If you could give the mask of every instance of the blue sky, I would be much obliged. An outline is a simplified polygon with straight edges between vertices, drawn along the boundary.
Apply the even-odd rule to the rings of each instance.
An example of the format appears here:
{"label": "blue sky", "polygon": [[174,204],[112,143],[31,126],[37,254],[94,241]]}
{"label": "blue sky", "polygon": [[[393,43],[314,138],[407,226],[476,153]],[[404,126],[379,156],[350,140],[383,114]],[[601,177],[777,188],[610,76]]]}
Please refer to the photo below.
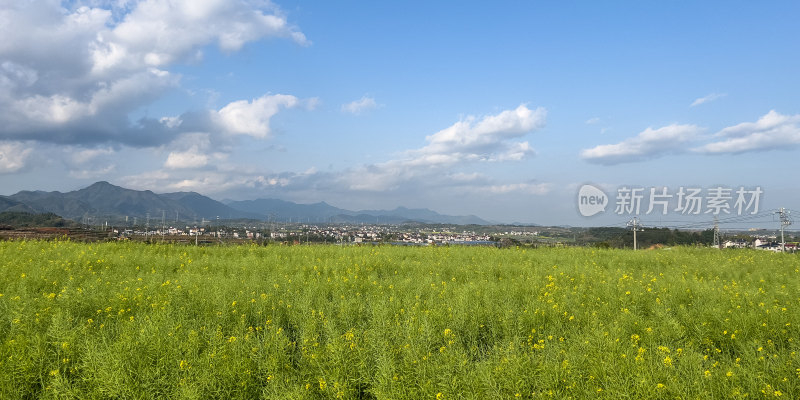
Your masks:
{"label": "blue sky", "polygon": [[[441,2],[325,2],[224,0],[56,1],[0,2],[0,36],[12,39],[0,44],[0,127],[0,195],[25,190],[75,190],[100,179],[131,188],[160,192],[196,191],[218,199],[278,198],[300,202],[325,201],[348,210],[423,206],[446,214],[474,214],[493,221],[580,225],[623,224],[630,216],[612,212],[619,187],[697,187],[762,188],[761,212],[780,207],[797,209],[796,158],[800,144],[800,45],[797,2]],[[577,213],[577,189],[586,182],[602,187],[612,201],[606,212],[588,219]],[[656,226],[676,218],[648,215],[641,218]],[[712,217],[711,215],[677,216],[701,224]]]}

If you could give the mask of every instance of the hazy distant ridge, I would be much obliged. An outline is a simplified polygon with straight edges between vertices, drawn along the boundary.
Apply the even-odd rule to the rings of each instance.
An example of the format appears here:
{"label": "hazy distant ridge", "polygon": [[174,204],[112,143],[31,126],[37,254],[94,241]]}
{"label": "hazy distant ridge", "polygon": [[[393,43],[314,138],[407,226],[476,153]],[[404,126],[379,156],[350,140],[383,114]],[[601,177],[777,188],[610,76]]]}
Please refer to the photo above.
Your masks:
{"label": "hazy distant ridge", "polygon": [[157,194],[149,190],[141,191],[124,188],[102,181],[79,190],[67,192],[22,191],[10,196],[0,196],[0,211],[51,212],[66,218],[81,221],[86,217],[108,221],[114,223],[127,218],[147,218],[148,214],[152,223],[164,219],[169,222],[177,220],[188,221],[243,219],[255,219],[262,220],[355,223],[396,223],[411,222],[465,224],[490,224],[475,215],[463,216],[452,216],[440,214],[428,209],[409,209],[401,206],[393,210],[374,210],[352,211],[332,206],[324,202],[309,204],[301,204],[275,199],[266,199],[220,202],[195,192],[182,192]]}

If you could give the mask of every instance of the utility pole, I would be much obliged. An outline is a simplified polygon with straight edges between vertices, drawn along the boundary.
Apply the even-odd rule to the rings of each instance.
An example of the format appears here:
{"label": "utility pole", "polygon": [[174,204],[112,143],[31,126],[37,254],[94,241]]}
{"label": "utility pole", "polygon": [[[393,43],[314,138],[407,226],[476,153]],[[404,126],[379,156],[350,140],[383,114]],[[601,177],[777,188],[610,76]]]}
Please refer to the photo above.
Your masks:
{"label": "utility pole", "polygon": [[714,228],[713,247],[716,248],[721,248],[720,239],[719,226],[718,222],[718,218],[715,214],[714,219]]}
{"label": "utility pole", "polygon": [[778,212],[780,220],[781,226],[781,251],[785,253],[785,246],[784,231],[785,227],[791,225],[792,222],[789,218],[789,212],[784,209],[786,208],[781,208]]}
{"label": "utility pole", "polygon": [[636,235],[637,230],[638,218],[634,217],[628,222],[627,226],[632,227],[633,233],[633,242],[634,250],[637,250],[637,233]]}

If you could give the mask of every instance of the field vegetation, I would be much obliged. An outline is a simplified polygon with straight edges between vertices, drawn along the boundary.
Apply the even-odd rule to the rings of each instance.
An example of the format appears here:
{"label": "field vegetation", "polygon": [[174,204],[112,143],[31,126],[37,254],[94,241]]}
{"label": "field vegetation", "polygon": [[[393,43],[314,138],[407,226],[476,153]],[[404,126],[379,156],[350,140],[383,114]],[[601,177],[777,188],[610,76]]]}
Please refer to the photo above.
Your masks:
{"label": "field vegetation", "polygon": [[0,398],[146,399],[150,398],[225,399],[398,399],[629,398],[633,399],[800,398],[800,262],[796,255],[747,250],[727,251],[691,248],[637,251],[572,248],[513,249],[449,247],[227,246],[203,247],[133,243],[83,244],[66,241],[0,241]]}

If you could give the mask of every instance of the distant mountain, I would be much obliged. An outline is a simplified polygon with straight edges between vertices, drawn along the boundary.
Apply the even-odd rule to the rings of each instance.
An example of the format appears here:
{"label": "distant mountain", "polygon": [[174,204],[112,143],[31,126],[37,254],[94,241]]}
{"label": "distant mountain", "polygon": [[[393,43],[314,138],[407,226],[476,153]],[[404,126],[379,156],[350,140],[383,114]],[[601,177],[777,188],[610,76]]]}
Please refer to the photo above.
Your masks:
{"label": "distant mountain", "polygon": [[480,225],[487,225],[491,223],[474,215],[462,216],[455,216],[443,215],[428,209],[410,209],[403,207],[398,207],[393,210],[365,210],[357,212],[360,214],[389,217],[401,217],[407,220],[430,223],[445,223],[461,225],[467,225],[471,224]]}
{"label": "distant mountain", "polygon": [[465,216],[455,216],[443,215],[428,209],[410,209],[403,207],[399,207],[392,210],[369,210],[353,211],[339,208],[323,202],[308,204],[301,204],[275,199],[259,199],[244,201],[231,201],[226,204],[236,209],[262,215],[266,217],[274,216],[278,220],[282,221],[292,219],[296,221],[300,218],[314,222],[318,221],[322,222],[326,221],[344,223],[400,223],[412,221],[427,223],[444,223],[464,225],[471,224],[486,225],[491,223],[473,215]]}
{"label": "distant mountain", "polygon": [[38,211],[21,202],[17,201],[5,196],[0,196],[0,212],[16,212],[31,213],[35,213]]}
{"label": "distant mountain", "polygon": [[194,213],[177,202],[170,199],[161,197],[150,191],[138,191],[124,188],[102,181],[80,190],[64,193],[59,192],[23,191],[8,197],[14,200],[24,203],[41,212],[51,212],[69,219],[80,220],[85,216],[115,220],[126,216],[137,217],[146,217],[149,212],[154,221],[162,213],[169,215],[174,215],[176,211],[186,215]]}
{"label": "distant mountain", "polygon": [[261,219],[262,215],[236,209],[195,192],[178,192],[174,193],[165,193],[158,196],[177,202],[188,210],[191,210],[192,217],[198,216],[208,219],[219,217],[221,219],[235,219],[242,218]]}
{"label": "distant mountain", "polygon": [[34,213],[52,213],[77,221],[82,221],[87,217],[94,221],[106,221],[116,224],[134,218],[150,218],[150,223],[155,224],[163,218],[167,221],[183,221],[245,219],[288,221],[359,223],[398,223],[411,222],[457,224],[462,225],[472,224],[485,225],[490,223],[474,215],[464,216],[443,215],[428,209],[409,209],[402,206],[392,210],[373,210],[353,211],[339,208],[325,203],[301,204],[275,199],[219,202],[195,192],[181,192],[157,194],[149,190],[140,191],[128,189],[102,181],[79,190],[67,192],[22,191],[10,196],[0,196],[0,211],[12,211]]}
{"label": "distant mountain", "polygon": [[33,227],[74,227],[78,225],[75,221],[67,220],[53,213],[33,213],[13,211],[4,211],[0,213],[0,227],[16,228]]}
{"label": "distant mountain", "polygon": [[271,199],[256,199],[258,200],[234,201],[226,203],[232,208],[251,213],[257,214],[264,218],[271,218],[277,220],[283,221],[304,219],[312,221],[325,221],[334,216],[341,214],[352,214],[353,212],[335,207],[323,202],[308,204],[300,204],[283,200]]}

